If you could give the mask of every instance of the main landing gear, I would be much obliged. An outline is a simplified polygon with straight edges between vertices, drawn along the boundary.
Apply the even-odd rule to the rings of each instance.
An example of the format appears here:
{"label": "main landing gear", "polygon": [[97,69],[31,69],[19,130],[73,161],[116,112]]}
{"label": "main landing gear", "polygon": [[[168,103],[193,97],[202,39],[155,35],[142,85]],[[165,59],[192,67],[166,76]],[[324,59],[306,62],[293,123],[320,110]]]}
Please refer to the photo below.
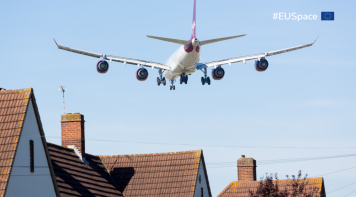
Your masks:
{"label": "main landing gear", "polygon": [[174,80],[173,79],[169,81],[171,81],[170,91],[171,90],[173,90],[171,89],[175,90]]}
{"label": "main landing gear", "polygon": [[205,68],[201,71],[204,73],[204,77],[201,77],[202,86],[203,84],[204,86],[206,82],[209,86],[211,82],[209,77],[207,77],[207,68]]}
{"label": "main landing gear", "polygon": [[166,81],[165,77],[162,77],[162,75],[163,71],[160,69],[159,68],[159,73],[160,77],[157,77],[157,84],[159,87],[161,83],[162,84],[165,86],[166,85]]}
{"label": "main landing gear", "polygon": [[184,74],[182,74],[180,78],[180,84],[184,83],[187,84],[188,80],[188,75]]}

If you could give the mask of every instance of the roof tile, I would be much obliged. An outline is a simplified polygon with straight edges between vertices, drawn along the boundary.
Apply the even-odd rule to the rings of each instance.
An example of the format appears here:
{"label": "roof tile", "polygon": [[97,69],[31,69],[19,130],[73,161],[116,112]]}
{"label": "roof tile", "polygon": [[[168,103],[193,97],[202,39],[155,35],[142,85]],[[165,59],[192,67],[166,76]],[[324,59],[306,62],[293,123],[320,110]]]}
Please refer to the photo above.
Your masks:
{"label": "roof tile", "polygon": [[3,196],[7,185],[9,173],[10,173],[13,163],[13,158],[17,148],[18,140],[22,126],[23,118],[25,115],[27,108],[23,108],[23,106],[27,106],[29,101],[28,96],[32,93],[32,89],[30,87],[29,89],[13,90],[4,90],[0,91],[0,162],[0,196]]}
{"label": "roof tile", "polygon": [[[256,191],[260,181],[233,181],[216,197],[249,197],[249,191]],[[307,192],[311,192],[315,186],[318,190],[318,196],[323,196],[323,194],[325,194],[324,182],[322,177],[318,177],[316,178],[307,178],[306,181],[307,185],[305,186]],[[283,191],[286,187],[288,191],[291,187],[290,182],[292,180],[286,179],[284,180],[279,180],[279,189]]]}
{"label": "roof tile", "polygon": [[197,178],[197,174],[201,157],[201,150],[197,150],[195,151],[190,151],[166,153],[140,154],[132,155],[100,156],[100,158],[108,170],[120,190],[126,197],[137,196],[151,196],[180,197],[185,196],[190,197],[194,196],[195,182]]}
{"label": "roof tile", "polygon": [[113,180],[112,180],[105,167],[102,163],[99,157],[87,154],[86,155],[86,159],[89,163],[89,165],[84,164],[74,152],[73,149],[62,147],[51,143],[47,143],[48,148],[51,159],[54,172],[56,176],[57,185],[61,196],[122,196],[121,192],[117,188]]}

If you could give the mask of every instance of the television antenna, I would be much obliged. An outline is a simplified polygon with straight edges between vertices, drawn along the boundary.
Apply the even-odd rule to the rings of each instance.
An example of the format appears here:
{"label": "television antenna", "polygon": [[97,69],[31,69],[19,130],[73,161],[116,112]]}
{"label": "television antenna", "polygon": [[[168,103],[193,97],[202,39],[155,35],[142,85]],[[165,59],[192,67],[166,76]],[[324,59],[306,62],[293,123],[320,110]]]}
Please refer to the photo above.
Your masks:
{"label": "television antenna", "polygon": [[63,92],[63,105],[64,115],[65,113],[65,99],[64,94],[66,90],[66,88],[62,86],[59,88],[60,93],[61,92]]}

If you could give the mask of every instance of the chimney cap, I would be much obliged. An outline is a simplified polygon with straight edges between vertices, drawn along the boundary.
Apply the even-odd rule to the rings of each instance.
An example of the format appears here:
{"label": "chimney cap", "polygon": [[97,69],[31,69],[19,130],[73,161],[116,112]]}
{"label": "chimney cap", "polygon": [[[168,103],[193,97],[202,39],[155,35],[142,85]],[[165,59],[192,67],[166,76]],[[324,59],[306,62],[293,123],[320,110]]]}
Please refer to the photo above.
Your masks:
{"label": "chimney cap", "polygon": [[79,113],[70,114],[72,113],[67,113],[62,115],[61,116],[61,122],[66,122],[79,121],[83,121],[84,123],[84,115],[83,115]]}

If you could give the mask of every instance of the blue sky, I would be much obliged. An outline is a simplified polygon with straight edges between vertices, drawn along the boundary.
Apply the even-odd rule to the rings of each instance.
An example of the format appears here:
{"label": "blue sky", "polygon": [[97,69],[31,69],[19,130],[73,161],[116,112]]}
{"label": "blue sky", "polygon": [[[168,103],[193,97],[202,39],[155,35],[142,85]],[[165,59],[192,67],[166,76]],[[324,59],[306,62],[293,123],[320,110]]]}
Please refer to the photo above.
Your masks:
{"label": "blue sky", "polygon": [[[2,59],[0,86],[9,89],[15,89],[33,87],[48,142],[60,143],[60,116],[62,112],[62,94],[57,90],[60,85],[67,87],[66,98],[66,112],[79,112],[85,115],[86,149],[88,153],[107,155],[181,151],[203,149],[213,196],[217,195],[232,181],[237,180],[236,160],[242,155],[260,160],[298,158],[350,154],[355,153],[355,148],[356,110],[355,76],[356,68],[354,54],[356,45],[354,12],[355,2],[320,1],[295,1],[273,0],[263,1],[197,0],[197,37],[202,40],[243,34],[247,36],[202,47],[202,62],[276,50],[309,43],[320,37],[314,46],[304,49],[267,58],[270,66],[266,72],[255,72],[252,61],[225,66],[226,75],[222,81],[213,81],[209,87],[200,83],[201,71],[190,76],[188,85],[176,85],[176,91],[170,91],[168,87],[156,86],[157,70],[149,70],[149,79],[144,82],[137,81],[134,74],[138,67],[112,62],[108,74],[98,74],[95,67],[97,59],[60,50],[54,45],[53,38],[61,45],[94,52],[153,61],[163,63],[179,46],[175,44],[150,39],[145,36],[150,35],[180,39],[189,39],[192,18],[193,0],[188,0],[74,1],[54,1],[1,1],[0,53]],[[279,173],[280,178],[302,171],[311,177],[355,166],[355,157],[257,166],[257,178],[267,173]],[[324,176],[327,192],[352,183],[356,174],[356,168]],[[299,14],[318,14],[318,20],[312,21],[272,20],[275,12],[295,12]],[[335,22],[320,22],[320,11],[335,11]],[[353,191],[355,187],[350,186],[327,195],[332,196],[343,196]],[[228,147],[215,147],[210,145],[252,146],[255,148]],[[226,168],[210,163],[232,162]],[[131,143],[127,142],[169,143],[173,145]],[[126,142],[102,142],[88,139],[113,140]],[[339,147],[311,149],[302,147]],[[289,146],[302,148],[267,148]]]}

